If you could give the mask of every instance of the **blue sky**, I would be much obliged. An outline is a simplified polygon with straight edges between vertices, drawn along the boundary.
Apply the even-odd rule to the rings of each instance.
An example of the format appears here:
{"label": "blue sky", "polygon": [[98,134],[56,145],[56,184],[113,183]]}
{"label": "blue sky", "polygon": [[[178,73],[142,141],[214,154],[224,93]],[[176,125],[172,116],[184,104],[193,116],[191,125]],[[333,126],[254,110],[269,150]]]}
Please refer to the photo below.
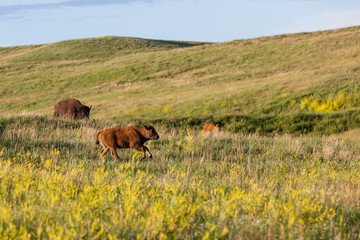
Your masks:
{"label": "blue sky", "polygon": [[127,36],[153,39],[174,40],[220,42],[289,33],[330,29],[360,25],[360,0],[0,0],[0,47],[57,42],[63,40],[107,36]]}

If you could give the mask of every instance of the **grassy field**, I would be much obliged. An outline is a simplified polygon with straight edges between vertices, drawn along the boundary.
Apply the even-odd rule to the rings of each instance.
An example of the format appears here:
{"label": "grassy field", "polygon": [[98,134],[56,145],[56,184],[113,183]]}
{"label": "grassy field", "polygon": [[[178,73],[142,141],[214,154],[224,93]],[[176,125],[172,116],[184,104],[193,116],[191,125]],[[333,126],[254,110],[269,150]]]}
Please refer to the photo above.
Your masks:
{"label": "grassy field", "polygon": [[273,137],[227,133],[208,134],[187,128],[177,129],[157,128],[161,140],[150,141],[147,145],[155,158],[140,161],[141,153],[134,150],[119,150],[119,156],[125,161],[119,162],[111,159],[109,154],[105,160],[99,159],[100,146],[94,144],[96,130],[114,126],[112,122],[91,121],[87,122],[74,122],[50,120],[42,117],[15,117],[1,120],[0,163],[0,239],[107,239],[128,238],[213,239],[217,238],[236,239],[299,239],[359,238],[360,200],[360,142],[337,136],[320,137],[284,135]]}
{"label": "grassy field", "polygon": [[[72,40],[41,45],[0,48],[0,239],[360,239],[360,49],[360,26],[323,32],[301,33],[219,43],[178,42],[116,37]],[[160,136],[159,140],[145,143],[155,158],[141,161],[141,153],[134,150],[117,150],[122,161],[115,161],[108,155],[104,160],[99,157],[101,147],[95,144],[95,133],[105,128],[149,123],[153,124]],[[69,121],[52,119],[54,103],[64,98],[76,98],[92,108],[89,121]],[[216,134],[200,132],[203,122],[222,122],[224,131]]]}

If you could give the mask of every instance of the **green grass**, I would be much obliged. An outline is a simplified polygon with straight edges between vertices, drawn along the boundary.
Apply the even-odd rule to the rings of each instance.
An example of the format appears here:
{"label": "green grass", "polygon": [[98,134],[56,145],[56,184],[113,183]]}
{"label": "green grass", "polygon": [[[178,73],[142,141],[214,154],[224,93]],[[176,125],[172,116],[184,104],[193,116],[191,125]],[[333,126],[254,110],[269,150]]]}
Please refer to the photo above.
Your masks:
{"label": "green grass", "polygon": [[[355,120],[343,121],[341,128],[335,126],[328,119],[344,119],[358,111],[360,106],[359,95],[359,57],[358,51],[360,27],[349,28],[320,32],[294,34],[218,43],[202,43],[163,41],[131,38],[109,37],[65,41],[51,44],[0,49],[0,85],[0,110],[4,116],[19,114],[51,116],[54,104],[59,100],[72,97],[79,99],[85,104],[94,106],[90,117],[97,119],[117,120],[124,119],[133,120],[142,119],[146,122],[158,121],[171,122],[194,122],[190,119],[199,119],[199,125],[208,120],[215,119],[224,120],[228,130],[264,133],[280,133],[285,132],[292,133],[298,129],[300,133],[314,132],[318,134],[344,131],[358,127]],[[328,113],[320,113],[307,109],[301,109],[301,102],[304,98],[325,99],[341,94],[352,96],[351,107]],[[271,125],[279,118],[286,122],[301,119],[305,114],[308,119],[318,119],[311,122],[312,127],[304,131],[296,125],[280,129]],[[248,119],[263,124],[255,129],[245,128],[238,124],[227,125],[229,119]],[[318,124],[327,125],[334,130],[318,131]],[[299,124],[309,125],[308,120]],[[266,118],[273,119],[267,124]]]}
{"label": "green grass", "polygon": [[[112,57],[116,55],[132,54],[140,52],[154,51],[167,50],[177,48],[182,48],[200,45],[203,43],[172,41],[154,40],[135,38],[107,36],[109,37],[63,41],[58,43],[36,46],[36,49],[30,53],[14,59],[15,62],[31,62],[48,61],[71,60],[96,59]],[[32,49],[31,45],[28,49]]]}
{"label": "green grass", "polygon": [[73,122],[36,117],[15,117],[0,119],[0,238],[20,239],[39,239],[142,238],[180,238],[265,239],[314,238],[318,239],[349,238],[354,239],[359,237],[359,180],[360,168],[358,155],[360,142],[337,136],[322,137],[285,135],[272,137],[224,132],[212,135],[185,128],[167,128],[155,125],[160,137],[159,141],[150,141],[146,144],[153,154],[153,159],[140,160],[141,154],[134,150],[118,150],[122,162],[114,161],[108,154],[105,160],[99,158],[100,146],[94,144],[96,130],[118,125],[110,121]]}
{"label": "green grass", "polygon": [[[150,40],[131,38],[109,37],[65,41],[51,44],[0,48],[0,239],[167,239],[359,239],[360,207],[359,203],[360,145],[359,139],[360,111],[359,58],[360,26],[321,32],[292,34],[220,43],[200,43]],[[118,150],[121,162],[113,161],[109,155],[104,159],[99,158],[100,146],[94,144],[96,131],[107,128],[130,125],[140,125],[151,122],[160,134],[160,140],[146,143],[155,158],[140,161],[141,154],[134,150]],[[66,98],[76,98],[92,108],[89,122],[52,119],[54,103]],[[200,131],[203,122],[221,122],[224,130],[217,134],[206,134]]]}

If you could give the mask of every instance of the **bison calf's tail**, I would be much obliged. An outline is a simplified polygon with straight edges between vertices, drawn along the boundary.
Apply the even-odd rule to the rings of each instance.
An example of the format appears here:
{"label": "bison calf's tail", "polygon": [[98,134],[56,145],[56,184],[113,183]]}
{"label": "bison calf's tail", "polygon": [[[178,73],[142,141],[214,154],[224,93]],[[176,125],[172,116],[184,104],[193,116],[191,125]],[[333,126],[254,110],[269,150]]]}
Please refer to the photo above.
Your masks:
{"label": "bison calf's tail", "polygon": [[99,145],[99,142],[98,135],[102,133],[104,131],[98,131],[96,134],[96,142],[95,143]]}

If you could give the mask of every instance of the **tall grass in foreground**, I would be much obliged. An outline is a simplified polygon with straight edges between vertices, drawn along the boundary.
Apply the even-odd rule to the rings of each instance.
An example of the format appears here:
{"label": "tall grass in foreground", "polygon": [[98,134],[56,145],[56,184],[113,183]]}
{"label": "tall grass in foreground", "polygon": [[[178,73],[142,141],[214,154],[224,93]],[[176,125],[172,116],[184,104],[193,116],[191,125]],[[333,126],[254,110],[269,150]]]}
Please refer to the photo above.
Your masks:
{"label": "tall grass in foreground", "polygon": [[288,135],[269,137],[225,133],[207,134],[191,129],[171,129],[155,126],[160,136],[160,141],[151,141],[146,144],[155,157],[151,160],[140,161],[141,154],[134,150],[118,150],[122,162],[113,161],[109,154],[105,160],[99,158],[100,147],[94,144],[94,137],[97,130],[115,125],[110,122],[77,122],[57,121],[40,118],[0,118],[0,238],[21,239],[98,239],[137,238],[182,239],[186,238],[205,239],[225,238],[233,239],[324,238],[359,238],[360,212],[360,179],[359,142],[339,138],[335,136],[323,137],[295,137]]}

